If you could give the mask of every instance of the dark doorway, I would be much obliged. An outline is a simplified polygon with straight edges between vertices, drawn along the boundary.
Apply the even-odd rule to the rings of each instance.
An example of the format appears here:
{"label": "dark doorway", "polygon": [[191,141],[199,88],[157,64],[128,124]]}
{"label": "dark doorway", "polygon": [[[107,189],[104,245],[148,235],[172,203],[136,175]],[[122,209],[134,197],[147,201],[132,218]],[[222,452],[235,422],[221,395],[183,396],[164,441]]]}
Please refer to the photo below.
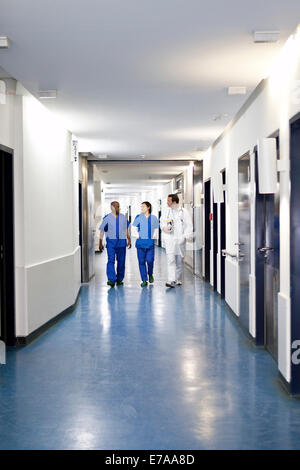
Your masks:
{"label": "dark doorway", "polygon": [[[222,250],[226,250],[226,203],[225,201],[226,195],[224,190],[224,202],[220,204],[220,238],[221,236],[220,245],[221,252],[220,263],[221,285],[221,296],[225,298],[225,259],[226,257],[222,255]],[[226,183],[226,174],[225,169],[222,173],[222,179],[224,186]]]}
{"label": "dark doorway", "polygon": [[[256,340],[257,344],[264,345],[277,362],[278,356],[278,295],[280,286],[279,269],[280,263],[279,228],[279,207],[280,203],[279,182],[279,174],[278,179],[277,192],[274,194],[260,194],[257,188],[256,203],[256,290]],[[277,151],[277,158],[279,158],[279,136],[276,137]],[[257,159],[256,153],[256,177],[258,176]]]}
{"label": "dark doorway", "polygon": [[82,262],[82,255],[83,257],[82,250],[83,239],[82,236],[82,183],[79,183],[79,189],[78,187],[79,194],[78,192],[79,208],[79,245],[81,249],[81,282],[83,282]]}
{"label": "dark doorway", "polygon": [[0,338],[9,346],[15,345],[15,312],[14,305],[15,301],[14,290],[14,215],[13,192],[13,152],[0,147],[0,153],[1,203],[1,218],[0,241],[1,258],[0,275],[0,307],[1,323]]}
{"label": "dark doorway", "polygon": [[218,204],[214,202],[213,205],[213,284],[214,290],[217,290],[218,272],[218,219]]}
{"label": "dark doorway", "polygon": [[[290,170],[291,186],[290,212],[291,218],[290,234],[291,280],[291,343],[293,349],[293,344],[297,345],[300,338],[300,317],[299,313],[300,299],[300,210],[300,125],[300,113],[291,121],[290,132],[290,149],[291,171]],[[300,365],[291,361],[291,392],[295,394],[300,392]],[[296,352],[296,349],[291,351]]]}
{"label": "dark doorway", "polygon": [[205,182],[204,187],[205,209],[204,211],[205,215],[205,223],[204,221],[205,229],[205,280],[210,283],[210,261],[211,239],[211,222],[210,218],[211,212],[211,184],[210,180]]}

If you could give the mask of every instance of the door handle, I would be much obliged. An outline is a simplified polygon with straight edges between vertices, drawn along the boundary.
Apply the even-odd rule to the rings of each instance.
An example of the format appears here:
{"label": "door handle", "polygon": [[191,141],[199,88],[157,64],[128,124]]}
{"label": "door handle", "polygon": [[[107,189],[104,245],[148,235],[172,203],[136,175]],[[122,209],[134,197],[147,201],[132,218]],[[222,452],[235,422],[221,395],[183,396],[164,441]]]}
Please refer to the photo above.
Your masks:
{"label": "door handle", "polygon": [[258,248],[258,251],[262,253],[264,253],[264,256],[266,259],[269,251],[274,251],[274,248],[268,247],[260,247],[262,248]]}

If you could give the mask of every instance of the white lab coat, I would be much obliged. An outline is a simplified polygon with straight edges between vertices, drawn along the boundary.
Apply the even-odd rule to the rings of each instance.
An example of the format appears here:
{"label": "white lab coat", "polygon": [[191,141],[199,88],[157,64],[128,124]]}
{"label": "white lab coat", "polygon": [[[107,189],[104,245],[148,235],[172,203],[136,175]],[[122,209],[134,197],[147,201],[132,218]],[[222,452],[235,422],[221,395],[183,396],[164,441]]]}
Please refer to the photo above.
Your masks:
{"label": "white lab coat", "polygon": [[[170,282],[182,281],[182,262],[185,255],[186,241],[192,238],[193,234],[193,227],[192,220],[188,211],[184,208],[173,209],[169,207],[165,214],[161,217],[160,226],[162,230],[162,235],[163,241],[166,251],[167,258],[168,280]],[[173,221],[173,231],[169,233],[164,232],[163,229],[167,227],[167,223],[171,218]]]}

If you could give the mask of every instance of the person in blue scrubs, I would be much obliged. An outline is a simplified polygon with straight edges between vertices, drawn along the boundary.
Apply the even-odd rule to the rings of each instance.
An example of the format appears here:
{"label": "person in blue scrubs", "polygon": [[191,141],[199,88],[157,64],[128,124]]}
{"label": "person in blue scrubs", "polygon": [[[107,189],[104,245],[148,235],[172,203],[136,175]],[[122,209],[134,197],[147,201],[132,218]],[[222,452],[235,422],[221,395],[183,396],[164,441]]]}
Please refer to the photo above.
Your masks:
{"label": "person in blue scrubs", "polygon": [[137,253],[141,278],[142,280],[141,287],[146,287],[148,284],[148,276],[150,284],[154,282],[153,272],[154,260],[154,241],[153,236],[155,229],[159,229],[159,222],[156,216],[152,215],[152,205],[147,201],[141,204],[141,213],[135,219],[132,225],[137,227],[139,233],[139,237],[136,242]]}
{"label": "person in blue scrubs", "polygon": [[[126,246],[131,249],[131,242],[129,230],[129,223],[126,217],[122,214],[120,214],[120,207],[119,202],[115,201],[111,203],[111,213],[105,216],[100,226],[100,234],[99,249],[101,253],[104,250],[103,241],[104,232],[106,236],[106,244],[108,260],[107,263],[107,277],[108,279],[107,284],[113,288],[117,282],[118,286],[123,285],[123,281],[125,273]],[[117,259],[117,273],[115,270],[115,262]]]}

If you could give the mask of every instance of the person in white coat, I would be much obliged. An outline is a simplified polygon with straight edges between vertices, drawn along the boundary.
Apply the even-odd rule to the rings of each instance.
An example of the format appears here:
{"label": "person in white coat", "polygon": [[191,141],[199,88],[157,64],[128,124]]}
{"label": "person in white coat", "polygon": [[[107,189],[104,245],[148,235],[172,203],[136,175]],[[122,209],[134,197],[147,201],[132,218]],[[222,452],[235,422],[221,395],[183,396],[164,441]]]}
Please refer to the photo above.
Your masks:
{"label": "person in white coat", "polygon": [[160,225],[162,232],[167,258],[167,267],[168,279],[166,283],[167,287],[173,288],[177,285],[182,285],[183,259],[185,255],[186,243],[187,240],[191,240],[193,236],[193,225],[192,220],[186,208],[181,208],[179,202],[179,198],[177,194],[170,194],[167,201],[168,209],[164,217],[161,217]]}

